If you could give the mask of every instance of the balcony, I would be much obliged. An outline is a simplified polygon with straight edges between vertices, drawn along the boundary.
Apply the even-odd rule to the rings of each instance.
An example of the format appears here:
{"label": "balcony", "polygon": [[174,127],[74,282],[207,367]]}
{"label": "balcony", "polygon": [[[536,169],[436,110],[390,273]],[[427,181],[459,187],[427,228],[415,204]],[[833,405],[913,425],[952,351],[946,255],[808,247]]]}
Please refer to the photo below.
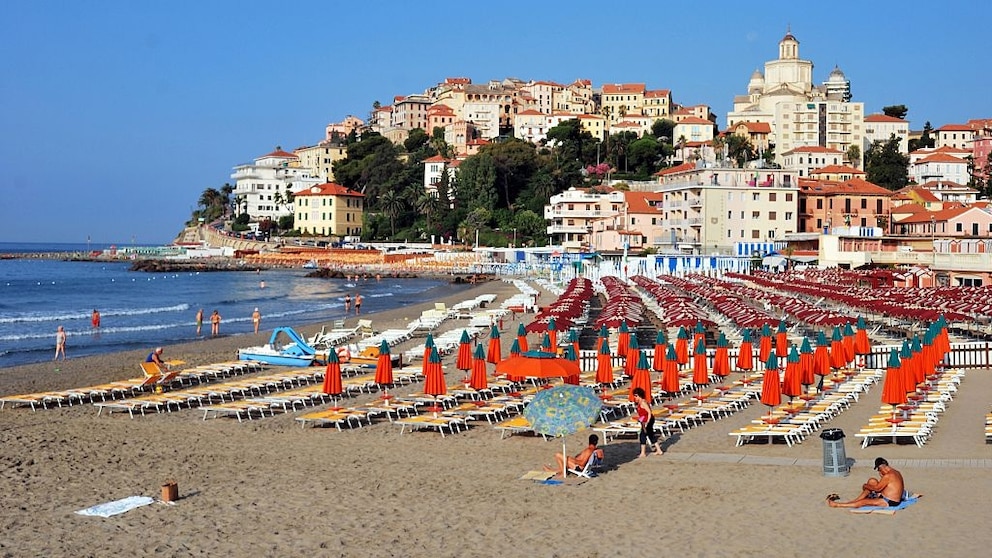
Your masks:
{"label": "balcony", "polygon": [[570,210],[566,209],[545,208],[545,219],[564,218],[599,218],[601,217],[614,215],[617,213],[611,212],[606,212],[599,210],[577,209]]}
{"label": "balcony", "polygon": [[548,226],[547,229],[548,234],[586,234],[589,232],[586,226],[554,224]]}

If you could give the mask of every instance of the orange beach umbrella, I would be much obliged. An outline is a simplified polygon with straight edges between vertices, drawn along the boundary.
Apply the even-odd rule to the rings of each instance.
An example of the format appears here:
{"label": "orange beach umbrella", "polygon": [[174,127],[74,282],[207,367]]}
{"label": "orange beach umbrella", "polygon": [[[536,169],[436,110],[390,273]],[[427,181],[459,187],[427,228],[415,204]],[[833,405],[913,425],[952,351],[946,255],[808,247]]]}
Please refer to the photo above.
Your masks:
{"label": "orange beach umbrella", "polygon": [[380,346],[375,375],[375,383],[381,385],[389,385],[393,384],[393,374],[392,361],[389,346],[386,340],[383,340]]}
{"label": "orange beach umbrella", "polygon": [[500,337],[499,331],[496,325],[492,325],[491,329],[489,343],[487,354],[487,361],[491,363],[499,363],[501,360]]}
{"label": "orange beach umbrella", "polygon": [[466,371],[470,369],[472,365],[471,340],[466,330],[463,330],[459,344],[456,362],[456,368],[460,370]]}
{"label": "orange beach umbrella", "polygon": [[476,390],[484,390],[488,388],[488,380],[486,374],[486,365],[484,349],[480,343],[476,348],[474,356],[472,360],[472,370],[469,382],[470,387]]}
{"label": "orange beach umbrella", "polygon": [[651,380],[646,355],[640,354],[631,380],[629,394],[629,400],[633,402],[634,398],[633,393],[635,389],[639,387],[644,390],[645,398],[650,403],[652,399]]}
{"label": "orange beach umbrella", "polygon": [[613,384],[614,380],[612,366],[612,360],[607,339],[601,339],[600,349],[597,354],[597,364],[596,381],[600,384]]}

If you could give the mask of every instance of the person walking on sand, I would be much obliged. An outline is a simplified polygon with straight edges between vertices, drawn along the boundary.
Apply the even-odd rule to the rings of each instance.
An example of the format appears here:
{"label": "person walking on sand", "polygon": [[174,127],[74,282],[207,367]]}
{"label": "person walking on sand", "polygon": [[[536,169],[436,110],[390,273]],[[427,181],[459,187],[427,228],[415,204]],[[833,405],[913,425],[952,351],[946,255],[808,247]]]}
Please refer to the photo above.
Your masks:
{"label": "person walking on sand", "polygon": [[360,314],[360,310],[362,303],[362,296],[358,293],[356,293],[354,301],[355,303],[356,316]]}
{"label": "person walking on sand", "polygon": [[61,360],[66,360],[65,345],[66,347],[66,338],[67,336],[63,326],[59,325],[57,329],[56,336],[56,345],[55,356],[53,360],[58,360],[60,353],[63,359]]}
{"label": "person walking on sand", "polygon": [[203,310],[202,308],[197,311],[195,321],[196,319],[196,333],[198,337],[201,333],[203,321]]}
{"label": "person walking on sand", "polygon": [[94,329],[100,328],[101,320],[100,312],[96,309],[94,309],[91,316],[91,324]]}
{"label": "person walking on sand", "polygon": [[219,329],[222,317],[215,308],[210,318],[211,328],[211,333],[213,337],[219,335]]}
{"label": "person walking on sand", "polygon": [[254,333],[257,334],[259,329],[260,323],[261,315],[257,306],[252,313],[252,320],[254,329]]}
{"label": "person walking on sand", "polygon": [[655,421],[650,404],[646,399],[646,394],[643,388],[638,387],[633,390],[633,395],[637,413],[637,419],[640,425],[639,442],[640,440],[640,453],[637,457],[642,458],[647,456],[646,450],[649,443],[654,449],[653,455],[663,455],[654,428]]}
{"label": "person walking on sand", "polygon": [[351,304],[351,298],[349,294],[344,295],[344,304],[345,312],[346,316],[349,313]]}

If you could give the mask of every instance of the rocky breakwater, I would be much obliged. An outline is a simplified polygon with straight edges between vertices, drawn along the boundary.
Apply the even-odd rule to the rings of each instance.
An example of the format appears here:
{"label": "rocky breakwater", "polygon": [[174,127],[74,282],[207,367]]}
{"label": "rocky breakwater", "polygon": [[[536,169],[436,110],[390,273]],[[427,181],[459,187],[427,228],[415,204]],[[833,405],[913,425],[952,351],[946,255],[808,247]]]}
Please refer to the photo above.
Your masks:
{"label": "rocky breakwater", "polygon": [[247,266],[240,260],[228,258],[212,258],[208,260],[179,260],[149,259],[137,260],[133,262],[130,269],[134,271],[150,272],[154,273],[161,272],[201,272],[224,271],[257,271],[259,266]]}

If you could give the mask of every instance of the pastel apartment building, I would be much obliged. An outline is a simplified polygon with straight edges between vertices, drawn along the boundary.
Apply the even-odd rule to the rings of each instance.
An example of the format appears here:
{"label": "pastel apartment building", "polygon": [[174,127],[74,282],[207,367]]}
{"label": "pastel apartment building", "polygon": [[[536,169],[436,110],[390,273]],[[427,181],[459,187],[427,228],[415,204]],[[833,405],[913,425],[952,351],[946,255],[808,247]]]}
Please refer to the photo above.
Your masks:
{"label": "pastel apartment building", "polygon": [[312,186],[295,192],[295,228],[304,234],[331,237],[360,236],[362,231],[364,204],[364,195],[334,183],[325,183]]}
{"label": "pastel apartment building", "polygon": [[235,166],[231,177],[235,182],[233,197],[237,206],[236,213],[247,213],[253,221],[275,220],[284,215],[290,215],[294,212],[293,203],[288,200],[297,189],[320,183],[321,179],[313,174],[311,169],[300,165],[299,157],[295,154],[278,149],[255,159],[253,163]]}

